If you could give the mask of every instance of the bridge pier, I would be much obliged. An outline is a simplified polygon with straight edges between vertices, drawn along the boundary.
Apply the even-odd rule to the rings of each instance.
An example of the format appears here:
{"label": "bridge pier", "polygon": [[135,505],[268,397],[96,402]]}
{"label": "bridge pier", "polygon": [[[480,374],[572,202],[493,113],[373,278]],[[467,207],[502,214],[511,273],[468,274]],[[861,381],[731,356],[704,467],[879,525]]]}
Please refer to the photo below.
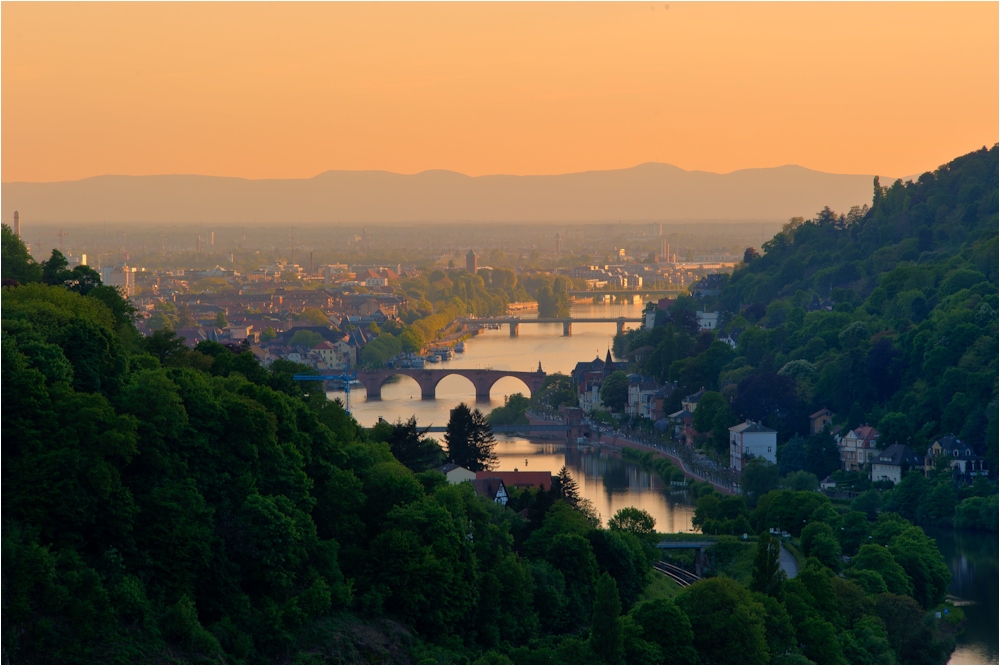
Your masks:
{"label": "bridge pier", "polygon": [[569,321],[565,321],[563,324],[563,336],[568,337],[572,335],[572,323]]}
{"label": "bridge pier", "polygon": [[518,337],[519,333],[519,322],[511,322],[509,325],[510,333],[510,337]]}
{"label": "bridge pier", "polygon": [[380,385],[376,387],[370,387],[366,386],[367,395],[366,398],[367,401],[379,401],[382,399],[381,392],[381,387]]}
{"label": "bridge pier", "polygon": [[705,569],[708,569],[708,559],[704,550],[705,549],[696,549],[694,561],[695,563],[695,574],[700,577],[703,577]]}
{"label": "bridge pier", "polygon": [[429,387],[421,386],[421,400],[435,400],[436,398],[435,387]]}
{"label": "bridge pier", "polygon": [[621,335],[624,332],[625,322],[623,318],[619,318],[616,322],[617,334]]}

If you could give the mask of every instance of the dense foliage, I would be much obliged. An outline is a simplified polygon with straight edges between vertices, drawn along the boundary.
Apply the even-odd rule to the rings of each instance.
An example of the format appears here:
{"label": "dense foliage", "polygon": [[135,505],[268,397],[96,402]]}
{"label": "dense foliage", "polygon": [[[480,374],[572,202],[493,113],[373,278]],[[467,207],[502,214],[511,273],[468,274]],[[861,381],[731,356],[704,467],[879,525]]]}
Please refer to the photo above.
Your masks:
{"label": "dense foliage", "polygon": [[362,429],[315,385],[291,381],[296,365],[278,361],[265,371],[248,352],[207,342],[190,351],[166,330],[144,339],[136,335],[125,302],[116,291],[98,296],[36,282],[3,290],[3,412],[4,648],[12,661],[58,662],[263,661],[360,661],[465,660],[495,649],[535,662],[551,652],[595,660],[586,632],[593,618],[615,607],[605,593],[595,611],[595,585],[602,573],[610,573],[624,610],[633,607],[650,571],[643,541],[624,529],[603,530],[566,502],[573,489],[512,493],[518,514],[477,496],[470,484],[450,485],[433,468],[444,456],[411,421]]}
{"label": "dense foliage", "polygon": [[[998,285],[998,147],[962,156],[915,181],[882,188],[876,180],[872,204],[840,216],[826,208],[810,221],[797,217],[729,278],[718,297],[699,303],[681,297],[668,312],[659,314],[653,330],[631,331],[616,340],[616,354],[634,361],[636,370],[681,384],[674,400],[703,388],[721,393],[732,412],[699,424],[703,432],[720,430],[749,417],[779,431],[779,442],[790,448],[779,457],[784,472],[802,468],[822,478],[838,466],[826,443],[809,439],[807,415],[823,407],[835,411],[835,424],[851,428],[866,423],[881,430],[885,444],[905,443],[921,455],[938,436],[956,434],[997,469]],[[722,326],[717,335],[692,329],[689,315],[694,308],[721,311]],[[736,342],[734,347],[718,338],[728,337]]]}

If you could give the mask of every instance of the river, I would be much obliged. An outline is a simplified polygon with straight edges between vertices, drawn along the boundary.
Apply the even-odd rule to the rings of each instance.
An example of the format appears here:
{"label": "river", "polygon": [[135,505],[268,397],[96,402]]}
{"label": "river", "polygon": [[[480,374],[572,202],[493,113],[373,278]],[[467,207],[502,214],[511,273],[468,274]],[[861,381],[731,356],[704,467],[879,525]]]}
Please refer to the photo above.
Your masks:
{"label": "river", "polygon": [[[672,494],[657,477],[612,452],[567,447],[560,442],[497,435],[496,451],[502,470],[549,471],[555,475],[564,464],[579,485],[581,496],[591,501],[605,523],[620,508],[632,506],[646,510],[656,519],[657,529],[662,532],[681,532],[691,530],[692,507],[683,494]],[[605,357],[616,332],[616,323],[573,324],[572,335],[564,338],[561,324],[536,324],[519,327],[519,337],[510,337],[508,328],[485,331],[467,341],[465,353],[427,368],[489,368],[500,370],[534,371],[540,363],[546,372],[568,374],[578,362]],[[505,396],[517,392],[530,394],[522,382],[512,378],[501,379],[493,387],[490,401],[476,403],[474,387],[469,380],[456,375],[444,378],[438,386],[435,400],[421,400],[419,387],[414,380],[404,377],[382,388],[382,401],[366,401],[364,389],[351,391],[351,412],[361,425],[372,426],[380,417],[390,421],[415,416],[420,426],[446,426],[451,408],[463,401],[486,412],[503,405]],[[572,317],[640,317],[644,305],[628,303],[574,304],[571,309]],[[344,398],[343,393],[331,392],[330,397]],[[523,314],[522,319],[533,318],[534,314]]]}
{"label": "river", "polygon": [[934,538],[952,574],[952,579],[948,592],[950,600],[963,608],[966,615],[966,625],[962,634],[958,637],[956,649],[948,664],[997,664],[1000,657],[998,646],[998,627],[1000,623],[998,616],[998,535],[937,528],[925,528],[928,535]]}
{"label": "river", "polygon": [[[672,495],[656,477],[613,452],[567,447],[563,443],[498,435],[496,451],[500,459],[500,469],[544,470],[556,473],[565,464],[578,483],[582,496],[592,502],[605,523],[619,508],[634,506],[648,511],[655,519],[659,532],[689,532],[694,509],[684,495]],[[998,536],[928,528],[928,533],[936,539],[953,576],[949,594],[963,606],[968,621],[949,664],[998,664]],[[540,361],[545,372],[569,373],[577,362],[605,357],[616,331],[615,323],[573,324],[573,336],[563,337],[561,324],[540,324],[519,327],[520,337],[510,338],[508,329],[485,331],[466,342],[467,352],[430,368],[491,368],[499,370],[536,370]],[[415,416],[420,426],[446,425],[450,409],[460,402],[475,403],[473,383],[456,375],[441,380],[435,400],[422,401],[417,383],[408,377],[383,387],[381,401],[366,401],[364,389],[351,392],[351,412],[362,425],[371,426],[381,417],[391,421]],[[573,317],[640,317],[642,304],[606,304],[580,304],[572,306]],[[489,402],[475,404],[485,412],[503,404],[504,396],[516,392],[529,393],[519,380],[506,378],[494,385]],[[330,392],[330,397],[344,397],[343,393]]]}

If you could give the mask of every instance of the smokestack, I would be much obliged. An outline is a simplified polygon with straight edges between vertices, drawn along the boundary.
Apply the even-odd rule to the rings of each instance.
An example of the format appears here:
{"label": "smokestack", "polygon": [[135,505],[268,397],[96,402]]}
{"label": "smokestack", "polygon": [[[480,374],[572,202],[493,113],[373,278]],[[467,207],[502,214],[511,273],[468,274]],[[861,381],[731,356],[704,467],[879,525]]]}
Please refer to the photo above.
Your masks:
{"label": "smokestack", "polygon": [[18,211],[14,211],[13,218],[13,233],[20,239],[20,228],[19,215]]}
{"label": "smokestack", "polygon": [[213,246],[215,245],[215,232],[211,230],[210,235],[210,245]]}

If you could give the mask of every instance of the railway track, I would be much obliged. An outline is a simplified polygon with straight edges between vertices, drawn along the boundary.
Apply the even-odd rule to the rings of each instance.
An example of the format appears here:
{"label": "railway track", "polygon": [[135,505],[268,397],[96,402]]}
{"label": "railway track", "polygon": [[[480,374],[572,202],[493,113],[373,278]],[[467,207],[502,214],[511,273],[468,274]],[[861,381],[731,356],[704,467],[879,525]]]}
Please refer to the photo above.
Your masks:
{"label": "railway track", "polygon": [[700,580],[700,577],[674,565],[663,562],[658,562],[653,565],[654,569],[668,577],[682,587],[686,587]]}

